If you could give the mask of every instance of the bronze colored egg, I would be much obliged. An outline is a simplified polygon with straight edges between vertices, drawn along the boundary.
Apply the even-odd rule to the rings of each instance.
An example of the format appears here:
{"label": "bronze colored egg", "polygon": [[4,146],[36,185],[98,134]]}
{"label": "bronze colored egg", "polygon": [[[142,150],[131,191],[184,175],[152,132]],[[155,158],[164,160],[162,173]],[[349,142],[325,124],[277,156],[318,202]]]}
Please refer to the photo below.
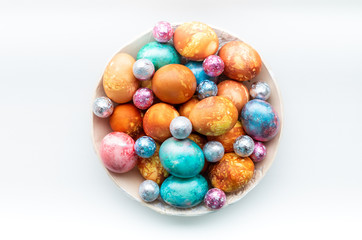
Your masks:
{"label": "bronze colored egg", "polygon": [[223,134],[227,132],[234,127],[237,121],[238,117],[238,112],[236,108],[232,102],[228,99],[224,97],[217,96],[213,96],[204,99],[197,103],[191,112],[189,118],[192,123],[194,130],[197,132],[207,136],[218,136]]}
{"label": "bronze colored egg", "polygon": [[218,49],[219,43],[218,38],[215,32],[212,28],[205,24],[200,22],[189,22],[183,24],[176,28],[173,38],[174,45],[177,51],[183,56],[191,60],[198,61],[204,60],[207,57],[216,53]]}
{"label": "bronze colored egg", "polygon": [[139,81],[134,77],[133,72],[133,65],[135,61],[133,57],[128,54],[124,53],[117,53],[111,60],[107,66],[104,72],[103,77],[103,87],[106,94],[109,98],[115,102],[120,103],[125,103],[131,101],[134,94],[140,85]]}
{"label": "bronze colored egg", "polygon": [[247,88],[243,83],[230,80],[227,80],[222,82],[217,85],[218,89],[218,91],[217,95],[219,96],[223,96],[228,98],[233,102],[236,107],[238,111],[239,116],[240,115],[242,107],[249,101],[249,92]]}
{"label": "bronze colored egg", "polygon": [[151,137],[155,140],[161,142],[172,136],[170,131],[169,126],[171,122],[174,118],[180,116],[176,109],[172,106],[168,104],[164,103],[158,103],[151,106],[147,111],[144,116],[143,121],[143,125],[146,135]]}
{"label": "bronze colored egg", "polygon": [[195,96],[190,99],[190,100],[180,106],[182,107],[179,108],[179,112],[181,116],[184,116],[188,118],[191,111],[195,105],[199,102],[201,101]]}
{"label": "bronze colored egg", "polygon": [[206,138],[210,141],[218,141],[224,146],[225,152],[233,152],[233,145],[236,139],[237,138],[242,135],[245,135],[245,131],[244,131],[241,123],[239,122],[241,121],[237,121],[233,128],[224,134],[219,136],[210,136]]}
{"label": "bronze colored egg", "polygon": [[196,79],[191,70],[185,66],[180,64],[170,64],[165,66],[164,66],[157,70],[152,79],[152,89],[155,95],[162,101],[172,104],[178,104],[183,103],[189,100],[194,95],[196,88]]}
{"label": "bronze colored egg", "polygon": [[144,80],[146,81],[141,81],[141,87],[144,88],[148,88],[152,90],[152,81],[150,80]]}
{"label": "bronze colored egg", "polygon": [[152,157],[148,158],[139,158],[138,163],[137,161],[137,166],[142,176],[147,180],[152,180],[156,182],[157,184],[161,185],[164,180],[168,177],[169,173],[165,170],[160,161],[159,154],[159,150],[160,146],[157,142],[156,145],[156,151],[154,155]]}
{"label": "bronze colored egg", "polygon": [[[203,136],[197,133],[192,133],[187,137],[196,143],[202,150],[204,146],[207,142],[206,138]],[[208,168],[209,164],[208,160],[207,162],[205,157],[205,161],[203,169],[202,168],[201,173],[204,173]]]}
{"label": "bronze colored egg", "polygon": [[226,153],[220,161],[210,167],[209,178],[213,187],[218,188],[226,192],[232,192],[240,189],[248,183],[252,179],[254,172],[254,164],[252,160],[248,157],[243,158],[234,153]]}
{"label": "bronze colored egg", "polygon": [[228,77],[235,80],[242,81],[246,81],[251,79],[255,77],[261,70],[262,63],[259,54],[252,47],[245,43],[240,41],[232,41],[225,44],[219,51],[219,55],[224,62],[225,65],[223,73]]}
{"label": "bronze colored egg", "polygon": [[127,104],[123,104],[116,106],[113,113],[110,117],[109,119],[110,125],[113,131],[122,132],[126,133],[132,137],[136,137],[142,130],[142,122],[141,111],[134,106],[133,104],[129,103]]}

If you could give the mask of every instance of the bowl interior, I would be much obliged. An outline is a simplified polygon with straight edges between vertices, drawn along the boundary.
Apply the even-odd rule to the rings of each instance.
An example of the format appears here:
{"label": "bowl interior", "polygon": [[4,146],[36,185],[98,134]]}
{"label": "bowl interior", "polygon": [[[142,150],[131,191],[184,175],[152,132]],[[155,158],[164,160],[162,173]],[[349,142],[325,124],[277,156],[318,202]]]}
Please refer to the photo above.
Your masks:
{"label": "bowl interior", "polygon": [[[266,143],[268,153],[266,158],[261,162],[255,164],[255,171],[252,180],[243,188],[235,192],[227,194],[227,202],[224,207],[236,202],[245,196],[250,190],[254,188],[267,172],[275,158],[283,125],[283,118],[281,98],[277,85],[270,72],[263,62],[262,68],[260,73],[256,78],[243,83],[249,88],[252,83],[258,81],[263,81],[269,83],[271,90],[271,97],[267,100],[275,109],[279,116],[281,125],[278,135],[272,140]],[[138,188],[140,184],[144,179],[138,171],[137,166],[133,170],[127,173],[119,174],[111,172],[105,168],[109,175],[116,184],[121,189],[133,199],[150,208],[162,214],[185,216],[194,216],[213,212],[206,208],[202,203],[195,207],[187,209],[181,209],[170,206],[163,202],[161,198],[151,203],[146,203],[141,200],[138,194]],[[99,149],[103,137],[112,131],[109,124],[109,120],[99,118],[92,114],[92,135],[94,147],[97,154],[100,160]],[[133,41],[122,48],[119,52],[124,52],[129,54],[136,58],[138,52],[142,46],[149,42],[154,41],[151,29],[149,31],[140,36]],[[233,40],[240,40],[240,39],[224,31],[213,28],[219,37],[220,47],[226,43]],[[94,98],[106,96],[103,87],[101,78],[95,91]]]}

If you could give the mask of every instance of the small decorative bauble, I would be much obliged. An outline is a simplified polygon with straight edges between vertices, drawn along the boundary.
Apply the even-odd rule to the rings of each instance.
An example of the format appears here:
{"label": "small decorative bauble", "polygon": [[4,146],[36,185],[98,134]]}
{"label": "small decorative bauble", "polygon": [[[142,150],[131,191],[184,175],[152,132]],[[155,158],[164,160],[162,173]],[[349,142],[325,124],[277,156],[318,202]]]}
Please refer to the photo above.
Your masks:
{"label": "small decorative bauble", "polygon": [[163,43],[167,42],[172,38],[173,34],[173,30],[171,24],[165,21],[160,21],[154,26],[153,31],[153,37],[154,37],[156,41]]}
{"label": "small decorative bauble", "polygon": [[147,109],[152,105],[154,100],[154,96],[152,90],[148,88],[139,88],[133,96],[133,102],[135,106],[139,109],[143,110]]}
{"label": "small decorative bauble", "polygon": [[221,75],[224,69],[224,63],[222,59],[219,56],[215,55],[209,55],[203,62],[203,68],[205,72],[208,76],[215,77]]}
{"label": "small decorative bauble", "polygon": [[97,116],[101,118],[106,118],[110,116],[113,112],[114,109],[112,101],[108,98],[106,97],[100,97],[95,99],[93,106],[93,113]]}
{"label": "small decorative bauble", "polygon": [[266,101],[270,96],[271,92],[270,87],[266,82],[256,82],[251,85],[250,92],[251,97],[255,99],[258,99]]}
{"label": "small decorative bauble", "polygon": [[133,66],[133,73],[135,77],[139,80],[143,81],[148,80],[151,78],[155,71],[155,68],[152,62],[148,59],[140,59],[136,61]]}
{"label": "small decorative bauble", "polygon": [[184,139],[188,137],[191,134],[192,130],[192,125],[189,119],[183,116],[181,116],[174,118],[171,122],[170,127],[170,131],[173,137],[177,138],[178,139]]}
{"label": "small decorative bauble", "polygon": [[136,140],[134,148],[138,156],[144,158],[150,158],[155,153],[156,149],[156,144],[154,140],[150,137],[146,136],[142,136]]}
{"label": "small decorative bauble", "polygon": [[215,96],[217,95],[218,90],[217,85],[213,82],[209,80],[204,80],[197,86],[198,98],[201,100],[208,97]]}
{"label": "small decorative bauble", "polygon": [[254,142],[252,138],[246,135],[242,135],[236,139],[233,145],[234,151],[236,154],[242,157],[247,157],[251,155],[253,153],[254,149]]}
{"label": "small decorative bauble", "polygon": [[204,155],[205,157],[208,162],[216,162],[220,160],[224,155],[224,148],[222,144],[220,142],[216,141],[208,141],[203,148]]}
{"label": "small decorative bauble", "polygon": [[267,154],[267,150],[265,145],[261,142],[256,141],[255,144],[253,153],[250,156],[251,159],[255,162],[259,162],[265,159]]}
{"label": "small decorative bauble", "polygon": [[187,67],[192,71],[196,79],[198,85],[204,80],[209,80],[215,82],[216,82],[217,78],[215,77],[211,77],[206,74],[203,68],[203,63],[201,62],[194,61],[190,61],[185,64],[186,68]]}
{"label": "small decorative bauble", "polygon": [[151,180],[146,180],[142,182],[139,187],[139,194],[142,200],[146,202],[152,202],[156,200],[158,198],[159,194],[159,187],[157,183]]}
{"label": "small decorative bauble", "polygon": [[225,205],[226,201],[226,197],[225,193],[221,190],[217,188],[213,188],[209,190],[208,191],[205,196],[204,201],[205,205],[209,208],[215,210],[222,208]]}

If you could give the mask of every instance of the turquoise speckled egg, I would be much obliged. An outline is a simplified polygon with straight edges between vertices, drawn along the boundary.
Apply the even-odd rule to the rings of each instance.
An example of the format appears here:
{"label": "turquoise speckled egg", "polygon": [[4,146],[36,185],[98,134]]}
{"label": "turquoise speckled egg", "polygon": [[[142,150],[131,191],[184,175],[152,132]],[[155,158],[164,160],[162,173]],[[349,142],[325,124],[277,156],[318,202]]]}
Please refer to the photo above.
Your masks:
{"label": "turquoise speckled egg", "polygon": [[197,175],[191,178],[180,178],[173,176],[168,177],[161,186],[160,193],[162,199],[168,204],[175,207],[182,208],[189,208],[193,207],[197,205],[203,201],[204,197],[208,190],[208,184],[205,178],[201,175]]}
{"label": "turquoise speckled egg", "polygon": [[188,138],[181,140],[171,137],[162,143],[159,151],[159,155],[161,163],[166,170],[171,174],[177,177],[184,178],[188,178],[193,177],[200,173],[204,166],[204,155],[202,149],[193,141]]}
{"label": "turquoise speckled egg", "polygon": [[142,47],[139,51],[137,55],[137,60],[142,59],[146,59],[150,60],[153,64],[155,68],[155,70],[157,70],[162,67],[169,64],[180,64],[180,56],[172,45],[159,43],[160,42],[150,42]]}

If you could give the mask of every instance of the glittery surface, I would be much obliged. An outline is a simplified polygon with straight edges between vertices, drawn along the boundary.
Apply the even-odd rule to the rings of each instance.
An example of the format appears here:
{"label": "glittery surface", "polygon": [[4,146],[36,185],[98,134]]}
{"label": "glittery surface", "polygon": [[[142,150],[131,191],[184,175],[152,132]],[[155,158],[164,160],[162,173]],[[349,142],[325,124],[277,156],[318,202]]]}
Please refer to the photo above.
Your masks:
{"label": "glittery surface", "polygon": [[101,118],[106,118],[110,116],[113,112],[114,109],[112,101],[109,98],[105,97],[99,97],[98,99],[97,97],[93,104],[93,113],[97,116]]}
{"label": "glittery surface", "polygon": [[250,88],[250,96],[255,99],[258,99],[266,101],[270,96],[271,92],[270,87],[266,82],[256,82],[252,84]]}
{"label": "glittery surface", "polygon": [[155,153],[156,149],[156,144],[154,140],[150,137],[146,136],[141,136],[143,137],[138,138],[135,143],[134,148],[138,156],[144,158],[149,158]]}
{"label": "glittery surface", "polygon": [[157,183],[151,180],[146,180],[142,182],[139,187],[139,194],[142,200],[146,202],[152,202],[158,198],[159,194],[159,187]]}
{"label": "glittery surface", "polygon": [[267,150],[265,145],[261,142],[256,141],[255,144],[254,150],[250,157],[254,162],[259,162],[265,159],[267,154]]}
{"label": "glittery surface", "polygon": [[252,138],[246,135],[241,135],[243,136],[239,136],[235,141],[233,145],[234,152],[240,156],[242,157],[246,157],[250,156],[253,152],[254,148],[254,142]]}
{"label": "glittery surface", "polygon": [[133,73],[136,78],[141,81],[148,80],[151,78],[155,71],[155,68],[152,62],[148,59],[140,59],[136,61],[133,66]]}
{"label": "glittery surface", "polygon": [[217,94],[218,90],[217,85],[213,82],[209,80],[203,80],[197,87],[198,97],[200,100],[209,97],[218,95]]}
{"label": "glittery surface", "polygon": [[192,125],[189,119],[183,116],[181,116],[174,118],[171,122],[170,127],[170,131],[173,137],[177,138],[178,139],[184,139],[188,137],[191,134],[192,130]]}
{"label": "glittery surface", "polygon": [[160,190],[160,194],[163,200],[168,204],[175,207],[182,208],[189,208],[197,205],[203,201],[204,197],[208,190],[208,185],[206,179],[200,175],[195,176],[190,178],[180,178],[173,176],[167,178],[162,185]]}
{"label": "glittery surface", "polygon": [[226,197],[225,193],[221,190],[217,188],[211,188],[206,194],[204,198],[204,202],[207,207],[214,210],[222,208],[226,202]]}
{"label": "glittery surface", "polygon": [[246,104],[242,110],[241,115],[241,119],[245,132],[255,140],[264,142],[270,140],[276,136],[279,130],[280,125],[279,118],[273,107],[269,103],[262,100],[255,99],[250,101]]}
{"label": "glittery surface", "polygon": [[217,81],[217,78],[209,76],[206,74],[203,68],[203,64],[202,62],[190,61],[185,64],[186,68],[187,67],[192,71],[197,81],[197,85],[198,85],[204,80],[209,80],[215,82]]}
{"label": "glittery surface", "polygon": [[136,107],[142,110],[148,109],[153,103],[154,101],[154,95],[151,89],[147,88],[139,88],[135,93],[133,96],[133,102]]}
{"label": "glittery surface", "polygon": [[224,63],[222,59],[219,56],[215,55],[209,55],[203,62],[203,68],[206,74],[212,77],[216,77],[222,74],[222,73],[224,69]]}
{"label": "glittery surface", "polygon": [[172,38],[173,34],[173,30],[171,24],[165,21],[160,21],[154,26],[153,31],[153,37],[154,37],[156,41],[163,43],[167,42]]}
{"label": "glittery surface", "polygon": [[160,148],[159,154],[161,162],[165,169],[171,174],[178,177],[183,178],[189,178],[194,176],[198,174],[203,169],[204,165],[204,155],[202,149],[194,142],[188,138],[181,140],[172,137],[163,142]]}
{"label": "glittery surface", "polygon": [[203,148],[204,155],[207,161],[210,162],[216,162],[220,160],[223,157],[224,153],[224,149],[223,145],[219,142],[215,141],[208,141]]}
{"label": "glittery surface", "polygon": [[140,59],[144,59],[142,58],[148,59],[152,62],[154,66],[156,71],[163,66],[170,64],[179,64],[180,62],[180,56],[172,45],[159,43],[160,42],[150,42],[142,47],[138,53],[137,56],[137,60]]}

